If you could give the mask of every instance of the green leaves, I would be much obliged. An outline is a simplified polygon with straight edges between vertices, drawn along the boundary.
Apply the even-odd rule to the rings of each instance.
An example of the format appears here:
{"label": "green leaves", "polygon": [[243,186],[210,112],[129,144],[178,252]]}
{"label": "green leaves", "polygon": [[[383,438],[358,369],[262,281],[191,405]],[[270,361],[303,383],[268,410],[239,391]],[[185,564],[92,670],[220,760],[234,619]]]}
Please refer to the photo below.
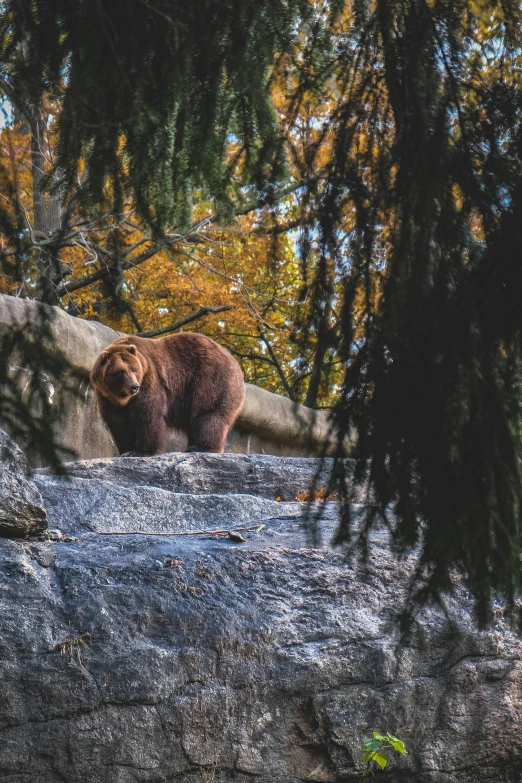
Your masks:
{"label": "green leaves", "polygon": [[366,766],[365,775],[370,774],[372,762],[375,762],[383,770],[387,764],[387,757],[381,752],[390,748],[402,755],[407,755],[404,743],[396,737],[388,733],[384,735],[374,730],[372,738],[365,741],[361,749],[363,762]]}
{"label": "green leaves", "polygon": [[386,759],[379,751],[382,746],[382,742],[376,739],[372,740],[367,740],[364,744],[362,750],[363,762],[369,765],[371,761],[375,761],[383,770],[387,763]]}
{"label": "green leaves", "polygon": [[388,742],[390,743],[394,750],[403,755],[408,755],[403,742],[389,734],[388,733],[387,738]]}

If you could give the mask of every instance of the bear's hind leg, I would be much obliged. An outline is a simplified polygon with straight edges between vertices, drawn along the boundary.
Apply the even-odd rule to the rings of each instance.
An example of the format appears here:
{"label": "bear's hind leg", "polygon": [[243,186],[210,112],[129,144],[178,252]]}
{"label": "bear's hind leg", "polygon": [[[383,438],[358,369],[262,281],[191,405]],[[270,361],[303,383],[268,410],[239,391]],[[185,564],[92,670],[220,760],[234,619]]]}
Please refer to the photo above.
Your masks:
{"label": "bear's hind leg", "polygon": [[187,451],[200,452],[211,452],[222,453],[224,450],[226,437],[230,428],[230,424],[217,414],[204,414],[197,417],[191,421],[188,431],[188,442]]}

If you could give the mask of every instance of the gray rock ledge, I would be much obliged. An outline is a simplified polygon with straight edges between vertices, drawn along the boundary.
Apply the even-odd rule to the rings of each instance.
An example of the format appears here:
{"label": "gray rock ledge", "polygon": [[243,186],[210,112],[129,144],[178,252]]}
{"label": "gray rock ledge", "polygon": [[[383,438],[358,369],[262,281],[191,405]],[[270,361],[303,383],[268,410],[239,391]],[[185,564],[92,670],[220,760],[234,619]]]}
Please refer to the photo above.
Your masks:
{"label": "gray rock ledge", "polygon": [[[492,630],[480,633],[474,628],[470,598],[459,585],[448,605],[452,626],[438,609],[428,609],[420,619],[426,644],[397,651],[392,619],[405,594],[412,559],[399,565],[391,555],[383,532],[374,534],[371,560],[362,568],[327,547],[311,548],[297,520],[278,520],[242,544],[196,537],[101,536],[83,531],[78,541],[50,543],[0,541],[0,779],[14,783],[199,783],[213,779],[215,783],[337,783],[360,780],[360,744],[372,729],[389,730],[403,738],[410,752],[406,758],[392,761],[382,783],[495,783],[510,779],[522,754],[520,719],[522,708],[520,641],[509,629],[499,608]],[[333,530],[333,520],[325,520],[325,541]]]}
{"label": "gray rock ledge", "polygon": [[154,487],[144,486],[119,485],[110,481],[74,478],[66,479],[38,476],[36,482],[46,506],[51,527],[56,527],[68,532],[75,532],[79,526],[95,532],[116,532],[141,531],[152,533],[254,525],[268,519],[301,517],[306,509],[303,503],[282,503],[251,495],[232,493],[224,495],[176,493]]}
{"label": "gray rock ledge", "polygon": [[[284,501],[293,501],[298,493],[307,491],[316,477],[318,490],[325,487],[334,461],[328,457],[322,464],[319,459],[262,455],[191,453],[176,453],[172,452],[152,457],[130,457],[108,458],[80,461],[66,464],[69,475],[79,478],[100,479],[122,486],[152,486],[172,491],[192,494],[213,493],[241,493],[260,496],[274,500],[278,497]],[[36,471],[37,476],[51,475],[51,469],[45,468]]]}

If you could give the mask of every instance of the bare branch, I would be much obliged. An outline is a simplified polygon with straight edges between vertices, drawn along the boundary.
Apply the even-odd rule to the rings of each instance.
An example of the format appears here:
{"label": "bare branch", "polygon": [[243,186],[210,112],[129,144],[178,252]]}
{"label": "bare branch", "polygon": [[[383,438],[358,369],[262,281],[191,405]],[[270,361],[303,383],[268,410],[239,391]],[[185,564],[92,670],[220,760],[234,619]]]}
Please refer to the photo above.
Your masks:
{"label": "bare branch", "polygon": [[232,346],[228,345],[227,350],[238,358],[251,360],[252,361],[260,361],[274,366],[274,362],[268,357],[258,354],[250,353],[246,353],[239,351]]}
{"label": "bare branch", "polygon": [[136,329],[141,330],[141,325],[137,317],[134,309],[132,305],[129,301],[125,301],[125,307],[130,318]]}
{"label": "bare branch", "polygon": [[234,211],[235,216],[244,216],[253,211],[260,209],[273,203],[277,203],[287,196],[292,194],[303,187],[307,187],[318,181],[324,176],[321,172],[312,177],[306,177],[294,182],[275,193],[260,199],[256,202]]}
{"label": "bare branch", "polygon": [[253,234],[259,236],[278,235],[299,227],[303,224],[304,220],[300,219],[298,220],[291,221],[285,224],[278,225],[268,228],[259,228],[252,231]]}
{"label": "bare branch", "polygon": [[144,243],[150,241],[154,241],[150,237],[144,236],[131,245],[123,248],[122,257],[125,258],[132,252]]}
{"label": "bare branch", "polygon": [[188,316],[173,323],[168,326],[149,331],[139,332],[134,336],[137,336],[147,338],[151,338],[171,332],[185,325],[208,315],[231,310],[232,306],[225,306],[211,307],[203,307]]}
{"label": "bare branch", "polygon": [[[140,265],[157,253],[167,249],[180,242],[205,242],[206,238],[201,237],[199,233],[203,228],[211,226],[217,219],[216,215],[210,215],[194,222],[185,234],[166,234],[161,241],[153,242],[152,246],[133,258],[126,258],[121,265],[122,272]],[[87,276],[63,283],[56,291],[59,298],[90,285],[110,275],[110,267],[106,266]],[[234,278],[223,273],[189,253],[181,250],[179,252],[195,261],[213,273],[221,276],[240,286],[244,290],[249,290],[256,294],[260,293]],[[268,205],[271,199],[267,197],[234,212],[236,216],[242,216]],[[279,199],[294,192],[312,180],[301,180],[281,190],[275,197]],[[96,245],[96,250],[102,254],[111,257],[110,253]],[[313,180],[319,179],[321,175],[317,175]],[[127,249],[127,254],[133,247]],[[137,244],[142,244],[140,240]]]}
{"label": "bare branch", "polygon": [[181,262],[176,258],[174,252],[170,249],[166,247],[165,251],[168,256],[171,260],[178,268],[190,281],[192,285],[199,293],[203,293],[202,289],[199,287],[191,275]]}
{"label": "bare branch", "polygon": [[291,387],[290,386],[284,373],[281,365],[275,354],[271,345],[269,341],[264,333],[260,333],[260,337],[262,341],[266,346],[268,351],[271,358],[283,385],[288,396],[293,402],[296,402],[295,396]]}

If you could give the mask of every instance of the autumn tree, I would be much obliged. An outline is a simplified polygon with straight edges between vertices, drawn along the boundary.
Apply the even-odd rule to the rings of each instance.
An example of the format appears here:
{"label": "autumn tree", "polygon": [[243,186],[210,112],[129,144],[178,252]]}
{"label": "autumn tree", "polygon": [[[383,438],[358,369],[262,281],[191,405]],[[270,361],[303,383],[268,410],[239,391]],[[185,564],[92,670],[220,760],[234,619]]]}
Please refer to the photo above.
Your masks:
{"label": "autumn tree", "polygon": [[[118,218],[111,209],[97,209],[77,203],[68,209],[63,234],[55,239],[54,252],[59,258],[60,281],[54,286],[54,300],[72,315],[100,320],[119,330],[152,337],[181,328],[201,329],[228,347],[240,361],[248,380],[312,406],[331,406],[336,382],[340,380],[337,356],[323,357],[321,381],[310,395],[310,377],[315,366],[313,344],[308,351],[298,333],[309,307],[309,297],[303,297],[302,266],[298,257],[290,202],[285,210],[250,205],[234,221],[218,225],[210,202],[194,194],[193,221],[187,233],[168,231],[157,240],[139,215],[129,195]],[[4,204],[15,231],[3,233],[3,273],[0,277],[1,292],[38,298],[38,282],[43,270],[39,262],[41,241],[34,231],[32,138],[23,125],[15,124],[0,131],[0,152],[4,165]],[[47,110],[44,117],[44,147],[46,167],[49,172],[55,151],[54,121]],[[118,278],[113,265],[118,264]]]}
{"label": "autumn tree", "polygon": [[[65,185],[67,163],[59,159],[68,109],[63,82],[28,59],[28,52],[36,52],[46,10],[29,11],[23,4],[11,4],[4,17],[5,31],[25,30],[20,40],[6,35],[5,67],[0,82],[16,113],[12,127],[3,131],[3,158],[11,172],[4,205],[19,228],[9,236],[23,237],[26,261],[21,262],[20,247],[5,234],[3,290],[65,307],[71,314],[102,320],[115,328],[146,335],[188,324],[201,329],[201,319],[221,312],[223,317],[209,319],[203,328],[226,345],[241,360],[247,379],[311,406],[331,406],[341,364],[335,352],[337,326],[331,318],[328,350],[315,350],[311,329],[303,329],[310,307],[295,237],[287,234],[301,225],[294,196],[303,177],[284,155],[284,135],[276,117],[284,112],[288,97],[269,68],[269,51],[274,51],[274,38],[266,39],[265,79],[255,100],[232,89],[224,98],[231,133],[218,144],[214,137],[207,142],[217,154],[213,167],[222,166],[223,190],[205,183],[210,163],[206,162],[197,177],[202,139],[187,137],[182,144],[195,145],[191,182],[183,181],[178,197],[158,206],[166,194],[165,186],[157,189],[157,198],[139,190],[133,178],[129,134],[119,134],[112,170],[105,170],[94,185],[93,170],[104,162],[91,160],[100,124],[85,120],[95,135],[80,145],[74,174]],[[278,25],[277,39],[293,17],[277,4],[249,17],[253,36],[267,13],[274,13],[271,25]],[[210,125],[194,117],[190,122],[202,133],[215,133],[214,119],[226,109],[218,107]],[[147,12],[144,16],[156,35],[165,35],[162,19]],[[278,53],[294,51],[296,57],[302,46],[282,36]],[[177,162],[178,145],[169,170],[174,182],[183,178]],[[178,69],[177,93],[182,94],[187,73]],[[308,8],[299,12],[302,30],[312,17]],[[163,150],[154,152],[161,167],[168,165]],[[198,50],[206,41],[198,42],[193,58],[207,57]],[[253,81],[243,83],[243,73],[238,82],[248,93]],[[187,97],[191,110],[198,111],[191,92]],[[228,64],[227,56],[218,49],[214,56]],[[25,268],[13,277],[13,261]],[[151,188],[167,175],[156,172]],[[31,118],[38,114],[38,134]],[[33,95],[29,113],[26,93]],[[223,24],[234,9],[224,11]],[[190,12],[191,25],[200,23]],[[128,95],[121,107],[128,109]],[[180,115],[178,123],[189,122]]]}

